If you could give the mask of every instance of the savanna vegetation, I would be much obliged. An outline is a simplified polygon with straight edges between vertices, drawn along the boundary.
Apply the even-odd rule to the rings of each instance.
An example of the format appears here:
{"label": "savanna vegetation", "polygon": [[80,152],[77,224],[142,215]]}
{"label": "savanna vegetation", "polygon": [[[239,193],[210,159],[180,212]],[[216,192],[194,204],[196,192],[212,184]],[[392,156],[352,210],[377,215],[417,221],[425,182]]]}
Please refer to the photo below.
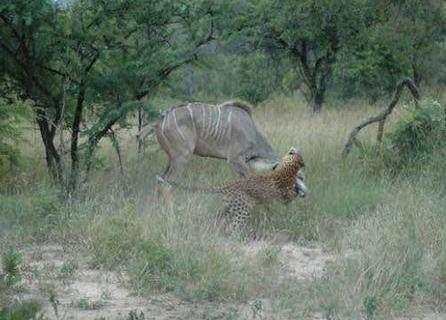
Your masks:
{"label": "savanna vegetation", "polygon": [[[0,5],[0,319],[410,319],[446,319],[446,7],[444,1],[244,0],[217,1],[67,0],[5,0]],[[250,242],[241,233],[223,234],[215,223],[220,204],[218,197],[175,190],[171,206],[157,199],[155,176],[164,170],[166,157],[152,135],[139,141],[136,134],[159,119],[160,113],[172,105],[189,101],[217,103],[237,98],[252,103],[254,120],[279,155],[298,144],[303,151],[309,196],[284,205],[277,203],[256,207],[249,222],[260,238]],[[181,183],[213,185],[236,177],[224,161],[195,158],[181,177]],[[346,153],[344,146],[354,127],[388,109],[387,119],[363,127]],[[400,84],[409,83],[416,87],[415,95]]]}

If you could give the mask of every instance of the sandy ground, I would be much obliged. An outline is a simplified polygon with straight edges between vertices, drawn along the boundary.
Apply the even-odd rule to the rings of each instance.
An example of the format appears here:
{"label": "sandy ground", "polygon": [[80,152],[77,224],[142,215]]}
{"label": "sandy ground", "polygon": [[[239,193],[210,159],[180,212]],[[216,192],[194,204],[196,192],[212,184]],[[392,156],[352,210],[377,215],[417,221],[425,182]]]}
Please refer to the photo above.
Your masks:
{"label": "sandy ground", "polygon": [[[67,277],[59,276],[64,267],[68,273],[70,264],[74,261],[72,256],[65,252],[61,246],[48,246],[34,247],[25,250],[25,281],[24,285],[27,289],[21,294],[17,295],[16,299],[21,301],[32,299],[39,301],[44,306],[43,312],[48,319],[151,319],[155,320],[204,319],[225,319],[231,314],[237,319],[269,319],[267,315],[262,316],[256,313],[250,302],[238,305],[218,304],[209,302],[203,303],[194,303],[186,302],[169,295],[157,295],[147,298],[138,297],[133,295],[126,285],[125,275],[114,272],[90,269],[87,264],[78,263],[72,275]],[[299,280],[311,280],[324,274],[325,263],[334,258],[318,248],[312,248],[300,247],[290,243],[282,244],[278,257],[281,268],[280,273],[283,278],[292,277]],[[248,257],[257,253],[268,245],[266,241],[249,242],[242,250]],[[269,301],[262,301],[265,315],[269,307]],[[322,319],[315,315],[314,319]],[[128,315],[133,313],[133,318]]]}
{"label": "sandy ground", "polygon": [[[61,246],[48,246],[34,247],[25,250],[25,261],[24,265],[25,281],[24,285],[27,289],[22,294],[15,296],[18,301],[33,299],[42,303],[45,319],[108,319],[152,320],[215,319],[243,319],[248,320],[271,319],[270,302],[265,299],[261,301],[263,310],[262,314],[256,313],[252,302],[237,305],[219,304],[209,302],[195,303],[183,301],[171,295],[156,295],[149,297],[138,297],[133,295],[126,285],[126,279],[124,275],[117,272],[90,269],[87,264],[78,263],[74,272],[69,276],[65,277],[61,276],[63,268],[69,273],[69,267],[74,257],[65,252]],[[296,245],[292,243],[284,243],[279,246],[278,256],[280,268],[280,277],[284,280],[292,278],[294,280],[311,281],[324,275],[326,264],[337,258],[318,248],[310,248]],[[245,245],[242,251],[249,257],[253,257],[270,244],[265,241],[254,241]],[[446,316],[441,314],[428,314],[423,316],[400,318],[394,320],[446,320]],[[315,313],[310,320],[324,320],[323,316]]]}
{"label": "sandy ground", "polygon": [[[322,277],[324,275],[326,263],[335,259],[335,257],[325,252],[320,248],[311,248],[300,246],[290,243],[286,243],[281,245],[280,246],[279,259],[281,267],[281,275],[285,278],[293,278],[299,280],[311,280]],[[244,249],[248,256],[253,256],[259,253],[263,249],[269,245],[267,241],[254,241],[247,244]]]}

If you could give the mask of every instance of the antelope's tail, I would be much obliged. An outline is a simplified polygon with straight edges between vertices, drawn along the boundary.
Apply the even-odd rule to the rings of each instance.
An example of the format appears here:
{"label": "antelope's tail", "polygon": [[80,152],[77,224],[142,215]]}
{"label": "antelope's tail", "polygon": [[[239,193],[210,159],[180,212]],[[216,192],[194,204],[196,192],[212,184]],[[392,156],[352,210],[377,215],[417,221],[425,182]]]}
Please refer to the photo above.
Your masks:
{"label": "antelope's tail", "polygon": [[160,176],[156,175],[157,182],[162,184],[166,184],[172,187],[180,189],[188,192],[197,193],[221,193],[220,189],[221,188],[208,186],[209,187],[204,187],[186,186],[181,184],[174,181],[168,181]]}

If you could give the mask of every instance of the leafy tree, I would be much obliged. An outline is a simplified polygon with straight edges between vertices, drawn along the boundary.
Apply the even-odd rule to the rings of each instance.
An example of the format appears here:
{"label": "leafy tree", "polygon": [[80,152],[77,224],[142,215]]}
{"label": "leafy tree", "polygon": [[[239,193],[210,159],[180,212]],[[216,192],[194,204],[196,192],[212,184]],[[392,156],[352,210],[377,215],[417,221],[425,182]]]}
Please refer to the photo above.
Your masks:
{"label": "leafy tree", "polygon": [[[40,0],[31,2],[21,0],[0,5],[0,57],[6,74],[25,98],[32,100],[36,120],[39,125],[49,170],[54,178],[71,191],[76,187],[80,173],[80,158],[79,151],[82,122],[88,137],[88,160],[91,156],[99,141],[113,131],[112,127],[141,105],[141,100],[151,94],[180,66],[198,58],[201,46],[212,40],[213,28],[214,5],[205,1],[187,1],[179,3],[171,0],[155,1],[132,0],[122,1],[78,0],[61,7],[51,1]],[[71,168],[65,171],[62,153],[54,141],[56,133],[64,128],[71,130],[70,147]],[[87,168],[91,165],[87,160]]]}
{"label": "leafy tree", "polygon": [[442,1],[428,1],[404,0],[402,1],[381,1],[371,2],[365,28],[360,31],[340,53],[335,71],[337,86],[345,97],[364,96],[375,102],[383,93],[390,94],[394,89],[396,84],[401,78],[411,77],[419,87],[423,79],[427,82],[436,74],[435,70],[438,66],[436,56],[446,33],[446,17],[445,12],[442,8]]}
{"label": "leafy tree", "polygon": [[293,62],[300,81],[296,86],[303,89],[303,93],[315,112],[321,111],[327,90],[336,89],[345,97],[368,95],[374,101],[384,92],[390,94],[401,78],[411,76],[419,86],[422,79],[428,80],[435,68],[434,58],[443,42],[446,28],[444,4],[441,0],[425,1],[413,0],[391,1],[385,0],[379,1],[357,0],[351,1],[313,0],[295,1],[289,0],[281,1],[275,0],[245,1],[233,0],[233,15],[239,14],[236,24],[226,26],[226,36],[243,38],[249,43],[249,47],[261,49],[274,59],[286,56]]}
{"label": "leafy tree", "polygon": [[0,179],[5,176],[18,166],[20,158],[20,152],[16,144],[19,142],[22,131],[20,125],[23,119],[26,118],[25,104],[20,102],[8,86],[4,85],[0,87]]}
{"label": "leafy tree", "polygon": [[99,102],[100,118],[88,131],[89,139],[88,158],[99,140],[110,131],[113,125],[131,111],[138,110],[141,127],[145,121],[142,117],[147,106],[147,99],[154,94],[178,68],[197,59],[201,54],[200,48],[213,39],[213,21],[216,9],[210,3],[193,1],[179,3],[175,1],[166,1],[162,2],[132,1],[133,7],[125,14],[119,16],[116,21],[124,35],[115,39],[114,45],[120,50],[112,50],[108,51],[101,62],[105,64],[104,71],[94,84],[98,93],[94,99]]}
{"label": "leafy tree", "polygon": [[0,59],[2,66],[2,70],[22,97],[31,100],[36,122],[39,127],[45,151],[47,164],[53,177],[60,180],[62,176],[62,159],[54,143],[56,131],[62,120],[62,82],[58,73],[53,66],[64,65],[59,56],[63,46],[52,35],[57,31],[59,24],[57,12],[60,10],[51,2],[43,0],[29,1],[19,1],[8,1],[0,3]]}
{"label": "leafy tree", "polygon": [[289,65],[282,60],[272,59],[263,53],[257,51],[245,52],[228,52],[227,43],[221,42],[219,51],[207,53],[205,58],[201,60],[199,64],[189,65],[182,68],[168,83],[169,91],[169,95],[176,97],[181,100],[206,100],[219,104],[222,100],[236,98],[255,104],[265,100],[272,94],[281,90],[282,80],[282,75],[284,71]]}
{"label": "leafy tree", "polygon": [[[243,13],[235,28],[244,31],[249,38],[251,43],[254,47],[263,49],[272,56],[283,54],[289,56],[294,63],[304,84],[304,93],[314,112],[319,112],[322,108],[328,84],[332,76],[333,68],[340,50],[346,45],[351,38],[364,23],[366,13],[366,1],[358,0],[353,1],[315,0],[296,1],[288,0],[283,1],[275,0],[262,0],[260,1],[249,1],[244,7]],[[236,7],[240,10],[240,2]]]}

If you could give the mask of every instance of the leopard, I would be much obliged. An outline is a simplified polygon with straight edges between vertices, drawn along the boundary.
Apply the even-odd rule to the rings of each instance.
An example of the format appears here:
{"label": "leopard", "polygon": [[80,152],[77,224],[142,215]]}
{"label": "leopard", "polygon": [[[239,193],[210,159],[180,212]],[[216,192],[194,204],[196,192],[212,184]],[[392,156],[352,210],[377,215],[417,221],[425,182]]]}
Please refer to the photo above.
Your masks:
{"label": "leopard", "polygon": [[220,215],[227,215],[232,217],[231,230],[246,228],[246,222],[249,217],[251,211],[255,205],[260,204],[268,203],[272,201],[279,201],[286,204],[299,196],[304,197],[308,190],[304,184],[302,170],[305,166],[300,149],[292,146],[284,156],[276,169],[262,174],[251,173],[244,177],[237,180],[228,182],[221,185],[213,187],[197,188],[180,186],[176,183],[171,183],[174,187],[176,186],[189,191],[204,193],[222,194],[225,205],[222,211],[220,211]]}

